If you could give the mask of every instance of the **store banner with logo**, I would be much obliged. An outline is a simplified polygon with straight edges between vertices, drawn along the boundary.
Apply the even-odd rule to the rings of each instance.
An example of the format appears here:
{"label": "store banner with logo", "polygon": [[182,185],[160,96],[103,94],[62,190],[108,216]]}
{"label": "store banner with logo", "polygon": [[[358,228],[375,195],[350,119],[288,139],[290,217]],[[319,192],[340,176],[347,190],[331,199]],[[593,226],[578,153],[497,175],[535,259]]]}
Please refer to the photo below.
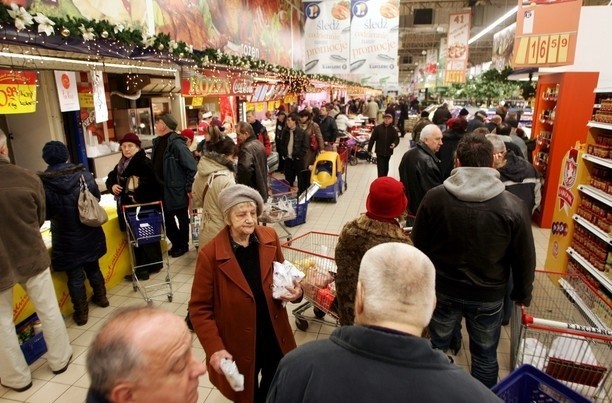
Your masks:
{"label": "store banner with logo", "polygon": [[212,72],[208,70],[200,72],[195,72],[186,77],[182,77],[181,82],[181,94],[188,97],[199,96],[227,96],[232,95],[247,96],[252,94],[254,90],[254,82],[252,78],[239,75],[232,75],[222,72]]}
{"label": "store banner with logo", "polygon": [[351,40],[349,73],[358,75],[360,84],[381,88],[391,86],[397,87],[399,71],[397,63],[398,57],[399,5],[399,0],[351,0]]}
{"label": "store banner with logo", "polygon": [[348,74],[350,42],[351,21],[350,0],[326,0],[322,1],[303,1],[303,7],[305,20],[304,29],[305,63],[304,72],[312,74],[322,74],[333,75],[338,73],[343,74]]}
{"label": "store banner with logo", "polygon": [[513,55],[513,67],[517,68],[528,67],[537,67],[569,65],[574,64],[574,59],[582,0],[535,0],[525,5],[519,0],[519,5]]}
{"label": "store banner with logo", "polygon": [[470,35],[471,19],[471,11],[452,14],[449,15],[449,29],[447,39],[446,56],[447,64],[446,62],[445,83],[446,85],[454,83],[462,83],[466,81],[467,70],[469,51],[469,47],[468,43]]}
{"label": "store banner with logo", "polygon": [[32,113],[36,111],[37,95],[37,73],[33,71],[0,70],[0,114],[13,114]]}
{"label": "store banner with logo", "polygon": [[80,109],[76,78],[75,72],[69,71],[54,71],[59,103],[61,112],[75,111]]}
{"label": "store banner with logo", "polygon": [[106,96],[104,87],[103,74],[101,71],[91,71],[90,74],[92,84],[93,94],[93,99],[95,114],[95,119],[97,123],[108,121],[108,110],[106,100]]}

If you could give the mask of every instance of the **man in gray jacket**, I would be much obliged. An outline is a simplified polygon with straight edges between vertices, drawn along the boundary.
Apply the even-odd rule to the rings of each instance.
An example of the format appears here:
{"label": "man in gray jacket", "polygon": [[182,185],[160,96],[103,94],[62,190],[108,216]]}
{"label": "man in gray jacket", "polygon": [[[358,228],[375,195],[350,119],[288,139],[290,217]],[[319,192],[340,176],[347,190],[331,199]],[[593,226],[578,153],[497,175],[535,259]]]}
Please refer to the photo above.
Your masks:
{"label": "man in gray jacket", "polygon": [[41,323],[48,350],[47,360],[54,374],[64,373],[73,354],[64,322],[60,311],[49,268],[50,262],[49,253],[40,234],[40,226],[45,222],[45,195],[41,180],[35,173],[14,165],[10,162],[6,136],[0,129],[0,219],[2,230],[0,241],[0,376],[2,386],[21,392],[28,390],[32,385],[31,374],[19,345],[13,320],[13,286],[19,283],[26,291],[35,308]]}
{"label": "man in gray jacket", "polygon": [[268,198],[268,183],[267,179],[268,173],[267,159],[264,146],[257,138],[250,124],[245,122],[239,122],[236,127],[238,141],[240,145],[236,178],[236,182],[253,188],[259,192],[265,202]]}
{"label": "man in gray jacket", "polygon": [[421,336],[430,319],[435,306],[435,270],[431,261],[414,247],[403,243],[390,242],[375,246],[367,251],[361,261],[355,299],[355,326],[343,326],[334,330],[329,339],[308,343],[290,352],[281,360],[268,394],[267,403],[302,402],[306,403],[359,402],[502,402],[491,391],[471,377],[466,371],[450,363],[446,355],[433,349],[429,341]]}

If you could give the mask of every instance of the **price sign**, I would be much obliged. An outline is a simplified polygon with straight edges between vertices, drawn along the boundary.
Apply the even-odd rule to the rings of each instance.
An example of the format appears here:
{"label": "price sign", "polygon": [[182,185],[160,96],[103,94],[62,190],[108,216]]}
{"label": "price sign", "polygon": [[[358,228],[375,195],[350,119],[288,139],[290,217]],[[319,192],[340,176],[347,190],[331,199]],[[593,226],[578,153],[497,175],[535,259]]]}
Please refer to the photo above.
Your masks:
{"label": "price sign", "polygon": [[581,1],[570,0],[565,2],[538,4],[533,3],[524,7],[520,2],[517,19],[517,25],[514,48],[513,66],[517,67],[538,66],[536,67],[565,65],[573,64],[576,42],[578,25],[580,13]]}
{"label": "price sign", "polygon": [[29,71],[0,70],[0,114],[13,114],[32,113],[36,111],[37,97],[37,72]]}
{"label": "price sign", "polygon": [[466,71],[464,70],[460,71],[456,70],[457,71],[447,70],[445,73],[445,83],[462,83],[466,81]]}

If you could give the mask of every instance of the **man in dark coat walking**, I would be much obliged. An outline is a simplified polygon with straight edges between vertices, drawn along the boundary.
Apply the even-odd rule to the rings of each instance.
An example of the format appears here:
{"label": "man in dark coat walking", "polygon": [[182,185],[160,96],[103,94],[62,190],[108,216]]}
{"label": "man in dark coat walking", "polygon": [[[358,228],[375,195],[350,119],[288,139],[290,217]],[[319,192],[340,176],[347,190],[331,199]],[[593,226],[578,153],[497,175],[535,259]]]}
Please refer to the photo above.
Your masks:
{"label": "man in dark coat walking", "polygon": [[305,159],[310,143],[305,131],[298,126],[298,117],[297,113],[292,113],[287,117],[285,129],[283,131],[282,142],[280,143],[279,154],[285,159],[285,168],[284,175],[289,185],[293,187],[296,177],[298,180],[298,191],[300,194],[309,186],[301,172],[305,169]]}
{"label": "man in dark coat walking", "polygon": [[[177,123],[171,115],[165,114],[156,118],[155,130],[158,135],[153,141],[152,156],[153,167],[158,178],[163,183],[164,191],[163,195],[165,220],[167,235],[173,245],[168,254],[174,257],[180,257],[188,251],[189,239],[189,217],[188,212],[191,189],[197,169],[195,160],[186,145],[185,140],[180,134],[176,133]],[[178,220],[178,227],[175,221]]]}
{"label": "man in dark coat walking", "polygon": [[[389,168],[389,162],[395,148],[399,143],[399,138],[397,130],[393,125],[393,117],[390,113],[383,116],[383,123],[375,127],[369,141],[368,148],[368,152],[371,152],[374,147],[376,155],[376,160],[378,172],[378,177],[387,176]],[[375,149],[373,144],[376,144]]]}
{"label": "man in dark coat walking", "polygon": [[239,122],[236,127],[238,141],[240,145],[236,177],[236,182],[250,187],[258,191],[264,201],[268,200],[268,172],[267,159],[263,145],[257,138],[251,125],[245,122]]}

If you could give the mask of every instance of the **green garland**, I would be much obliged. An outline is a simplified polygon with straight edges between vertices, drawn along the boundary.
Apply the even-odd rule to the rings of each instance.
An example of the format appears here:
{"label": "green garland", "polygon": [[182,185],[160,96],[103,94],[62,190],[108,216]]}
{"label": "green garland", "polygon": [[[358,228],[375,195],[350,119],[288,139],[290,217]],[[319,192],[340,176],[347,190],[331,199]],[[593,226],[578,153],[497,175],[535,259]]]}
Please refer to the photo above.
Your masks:
{"label": "green garland", "polygon": [[[199,51],[182,41],[174,41],[167,33],[160,33],[152,37],[145,37],[140,29],[115,25],[106,20],[90,20],[68,16],[64,18],[59,17],[47,17],[54,22],[55,36],[60,35],[66,38],[77,38],[94,41],[100,40],[117,42],[127,47],[150,48],[157,52],[162,52],[170,56],[175,61],[192,61],[199,67],[205,68],[211,65],[217,65],[244,70],[256,70],[274,73],[283,79],[302,81],[304,85],[310,78],[332,84],[368,88],[357,83],[331,76],[307,74],[301,70],[276,65],[248,56],[235,56],[227,54],[217,49],[209,48]],[[15,19],[9,14],[10,6],[0,7],[0,23],[4,26],[15,24]],[[34,21],[25,30],[32,33],[38,33],[38,23]],[[89,35],[93,35],[93,39],[85,39],[82,27],[87,31]],[[45,35],[43,32],[37,35]]]}

